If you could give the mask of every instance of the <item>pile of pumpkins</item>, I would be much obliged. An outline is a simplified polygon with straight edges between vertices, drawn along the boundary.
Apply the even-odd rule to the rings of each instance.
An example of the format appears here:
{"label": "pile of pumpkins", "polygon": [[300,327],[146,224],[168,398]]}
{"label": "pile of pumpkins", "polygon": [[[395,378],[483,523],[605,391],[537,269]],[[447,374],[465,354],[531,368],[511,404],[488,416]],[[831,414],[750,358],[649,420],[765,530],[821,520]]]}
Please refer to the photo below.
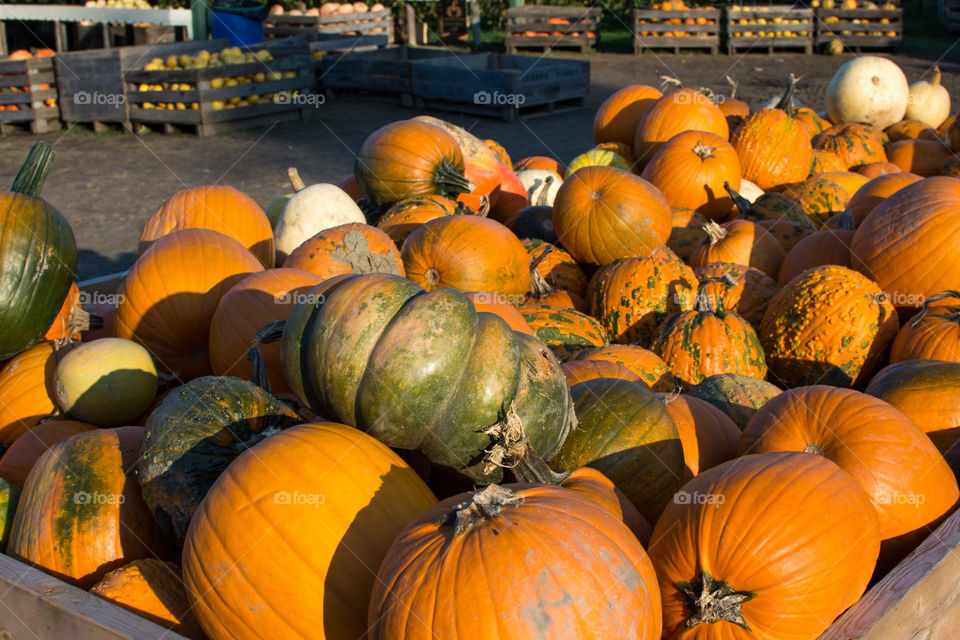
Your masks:
{"label": "pile of pumpkins", "polygon": [[610,96],[594,115],[592,147],[565,164],[546,155],[513,160],[502,145],[430,116],[395,121],[369,134],[342,184],[307,184],[291,169],[292,192],[263,208],[231,186],[203,186],[179,191],[147,218],[135,263],[115,290],[79,292],[72,280],[78,252],[68,224],[39,193],[53,156],[45,142],[34,147],[1,208],[0,276],[17,286],[0,291],[0,423],[0,530],[7,554],[191,638],[706,638],[754,637],[814,639],[949,516],[956,506],[960,401],[960,183],[952,149],[960,148],[960,129],[944,89],[923,80],[912,85],[889,59],[863,57],[844,64],[828,85],[824,113],[795,104],[793,77],[775,105],[753,110],[739,99],[711,100],[695,90],[629,85]]}
{"label": "pile of pumpkins", "polygon": [[[585,34],[591,38],[596,36],[595,31],[583,31],[577,29],[581,21],[558,17],[552,17],[545,20],[547,25],[557,25],[557,27],[542,27],[538,30],[528,29],[521,31],[516,31],[512,33],[513,36],[522,37],[538,37],[549,36],[553,37],[572,36],[581,36]],[[561,26],[567,27],[563,30],[550,30],[559,28]]]}
{"label": "pile of pumpkins", "polygon": [[[661,18],[652,19],[642,18],[637,20],[638,24],[707,25],[716,25],[716,19],[699,16],[693,17],[659,19]],[[672,2],[657,3],[652,5],[651,9],[655,11],[703,11],[714,10],[713,6],[689,7],[684,4],[682,0],[677,0]],[[710,35],[706,32],[693,32],[680,30],[673,32],[659,32],[639,31],[640,36],[664,37],[679,36],[698,36],[702,37]]]}
{"label": "pile of pumpkins", "polygon": [[[55,56],[55,52],[47,48],[37,49],[34,54],[24,49],[19,49],[12,52],[6,57],[6,61],[17,61],[28,60],[34,58],[43,58]],[[0,91],[0,95],[9,94],[29,93],[31,90],[31,86],[5,86]],[[20,110],[20,105],[16,104],[0,104],[0,110],[15,111]],[[45,106],[52,107],[57,105],[57,98],[47,98],[43,100]],[[45,90],[50,88],[49,83],[40,83],[35,86],[39,90]],[[24,74],[20,73],[14,75],[21,76]]]}
{"label": "pile of pumpkins", "polygon": [[[760,14],[782,12],[782,7],[776,6],[747,6],[731,5],[728,10],[729,14],[729,37],[750,37],[769,38],[792,37],[809,37],[812,33],[807,30],[798,30],[792,27],[778,29],[776,25],[804,25],[809,24],[810,20],[777,16],[767,18]],[[749,29],[742,31],[736,30],[736,25],[751,25]],[[759,30],[754,27],[758,25],[770,25],[770,29]],[[742,14],[748,17],[740,17],[736,14]]]}
{"label": "pile of pumpkins", "polygon": [[[365,2],[346,3],[325,2],[318,6],[307,8],[305,3],[298,2],[297,7],[287,10],[280,4],[272,4],[269,9],[269,16],[322,16],[326,17],[337,16],[343,16],[343,22],[335,21],[324,21],[321,28],[326,27],[340,27],[349,24],[360,24],[374,20],[381,20],[382,16],[371,17],[362,14],[383,12],[387,9],[384,4],[378,2],[368,6]],[[364,29],[363,33],[384,33],[387,29],[381,26]],[[266,23],[268,27],[273,25],[268,17]],[[347,32],[348,35],[354,35],[358,32]]]}
{"label": "pile of pumpkins", "polygon": [[[832,0],[825,0],[822,6],[827,10],[846,10],[877,11],[877,17],[869,17],[870,13],[859,13],[854,17],[841,17],[837,15],[828,15],[821,18],[823,25],[820,33],[825,36],[835,35],[850,36],[896,37],[900,34],[896,31],[884,30],[883,25],[889,25],[893,21],[883,13],[899,9],[894,3],[890,2],[879,5],[868,0],[845,0],[841,3],[836,3]],[[875,26],[875,30],[871,31],[847,29],[843,27],[852,24],[866,24]],[[820,7],[819,0],[814,0],[811,7]],[[839,25],[832,27],[828,25]]]}

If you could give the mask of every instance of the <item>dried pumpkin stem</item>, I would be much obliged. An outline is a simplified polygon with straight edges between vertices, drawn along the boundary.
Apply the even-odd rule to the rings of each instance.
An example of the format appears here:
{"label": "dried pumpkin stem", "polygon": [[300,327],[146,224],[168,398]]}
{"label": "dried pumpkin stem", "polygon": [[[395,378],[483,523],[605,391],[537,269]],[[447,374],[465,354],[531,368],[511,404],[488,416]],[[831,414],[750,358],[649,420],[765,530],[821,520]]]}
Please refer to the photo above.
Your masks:
{"label": "dried pumpkin stem", "polygon": [[725,78],[730,86],[731,88],[730,98],[732,99],[735,98],[738,86],[738,83],[734,80],[728,75],[726,75]]}
{"label": "dried pumpkin stem", "polygon": [[702,227],[708,236],[710,241],[711,246],[716,244],[725,238],[728,234],[727,230],[714,221],[708,220]]}
{"label": "dried pumpkin stem", "polygon": [[41,141],[34,144],[14,180],[11,191],[33,197],[39,197],[53,161],[54,155],[52,148],[48,143]]}
{"label": "dried pumpkin stem", "polygon": [[424,275],[424,279],[427,284],[432,287],[436,287],[441,282],[441,276],[439,271],[435,267],[430,267],[425,271]]}
{"label": "dried pumpkin stem", "polygon": [[287,171],[288,178],[295,192],[298,192],[306,188],[306,186],[295,167],[290,167]]}
{"label": "dried pumpkin stem", "polygon": [[447,526],[454,526],[454,536],[460,536],[482,521],[498,517],[503,507],[519,502],[520,498],[514,491],[492,484],[473,495],[469,501],[456,505],[443,519],[441,524]]}
{"label": "dried pumpkin stem", "polygon": [[549,245],[544,245],[542,253],[530,262],[530,282],[531,296],[535,298],[543,298],[554,293],[555,290],[538,270],[539,266],[549,254],[553,252],[553,247]]}
{"label": "dried pumpkin stem", "polygon": [[[930,304],[947,298],[954,298],[960,300],[960,291],[952,290],[946,290],[933,295],[925,299],[921,309],[911,321],[910,326],[915,328],[926,316],[930,308]],[[960,311],[947,315],[947,319],[955,321],[960,321]]]}
{"label": "dried pumpkin stem", "polygon": [[725,181],[723,186],[731,198],[743,218],[748,219],[752,211],[752,204],[739,193],[730,186],[729,182]]}
{"label": "dried pumpkin stem", "polygon": [[248,360],[252,363],[252,373],[251,382],[261,388],[268,393],[272,393],[272,389],[266,363],[262,353],[258,347],[253,347],[248,350],[246,355]]}
{"label": "dried pumpkin stem", "polygon": [[255,344],[268,344],[279,341],[282,337],[285,325],[285,320],[276,320],[262,326],[255,335]]}
{"label": "dried pumpkin stem", "polygon": [[484,432],[494,438],[494,444],[486,453],[486,462],[485,473],[489,473],[498,467],[509,468],[518,482],[559,485],[568,478],[571,472],[554,472],[532,447],[519,417],[512,404],[510,408],[501,418],[498,423]]}
{"label": "dried pumpkin stem", "polygon": [[461,193],[468,193],[472,191],[475,186],[464,176],[463,171],[459,170],[446,160],[443,160],[437,168],[433,181],[438,193],[445,196],[449,196],[454,198]]}
{"label": "dried pumpkin stem", "polygon": [[693,152],[697,155],[703,160],[713,157],[714,147],[711,147],[705,144],[699,140],[693,149]]}
{"label": "dried pumpkin stem", "polygon": [[755,593],[735,590],[725,582],[714,579],[706,570],[702,570],[700,576],[692,582],[681,582],[676,585],[683,594],[686,606],[693,613],[686,621],[686,629],[692,629],[702,624],[713,624],[724,621],[740,626],[747,630],[751,630],[741,611],[741,604],[755,597]]}
{"label": "dried pumpkin stem", "polygon": [[786,90],[780,100],[775,107],[776,109],[780,109],[787,113],[788,116],[793,117],[796,115],[796,110],[793,99],[797,78],[791,73],[788,78]]}

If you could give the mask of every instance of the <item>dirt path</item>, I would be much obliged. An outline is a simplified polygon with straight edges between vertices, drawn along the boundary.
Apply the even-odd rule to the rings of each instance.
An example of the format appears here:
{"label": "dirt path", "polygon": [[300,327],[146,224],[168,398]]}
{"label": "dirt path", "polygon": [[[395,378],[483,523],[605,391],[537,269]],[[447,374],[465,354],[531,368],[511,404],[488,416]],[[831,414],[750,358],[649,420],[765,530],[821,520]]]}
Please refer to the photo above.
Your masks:
{"label": "dirt path", "polygon": [[[353,153],[371,131],[392,121],[418,114],[392,104],[340,97],[320,106],[310,122],[281,125],[203,139],[188,135],[135,135],[64,132],[43,137],[56,146],[57,158],[43,195],[64,213],[73,226],[81,249],[79,277],[83,279],[124,269],[133,262],[142,222],[177,189],[204,184],[229,184],[245,192],[265,206],[273,198],[288,191],[286,168],[296,165],[306,182],[338,182],[352,172]],[[780,91],[788,73],[803,75],[797,96],[805,103],[819,109],[827,82],[845,57],[788,55],[702,56],[594,54],[587,57],[591,63],[591,90],[585,110],[511,123],[438,112],[433,114],[460,124],[481,137],[498,139],[515,158],[536,154],[553,155],[565,161],[592,146],[590,123],[595,109],[603,99],[619,87],[632,83],[658,84],[661,73],[678,77],[688,86],[726,91],[725,75],[730,74],[741,84],[738,95],[755,108]],[[8,184],[35,137],[27,135],[0,138],[0,180]],[[955,58],[941,64],[945,85],[950,88],[955,104],[960,104],[960,65]],[[931,61],[911,57],[895,56],[912,83],[930,68]]]}

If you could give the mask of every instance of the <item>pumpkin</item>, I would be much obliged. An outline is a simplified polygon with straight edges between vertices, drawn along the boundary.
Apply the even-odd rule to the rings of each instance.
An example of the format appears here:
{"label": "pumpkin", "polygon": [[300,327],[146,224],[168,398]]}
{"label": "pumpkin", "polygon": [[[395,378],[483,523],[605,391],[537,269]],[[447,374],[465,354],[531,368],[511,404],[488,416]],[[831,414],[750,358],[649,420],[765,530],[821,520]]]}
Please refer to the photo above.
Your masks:
{"label": "pumpkin", "polygon": [[403,264],[398,249],[389,235],[375,227],[360,223],[348,223],[321,231],[302,244],[287,257],[283,264],[285,268],[298,269],[312,273],[323,279],[346,273],[389,273],[404,276]]}
{"label": "pumpkin", "polygon": [[755,223],[763,229],[777,240],[783,249],[785,253],[789,251],[802,239],[815,231],[802,224],[789,220],[760,220]]}
{"label": "pumpkin", "polygon": [[655,391],[664,392],[671,392],[677,390],[677,384],[667,364],[656,354],[646,349],[633,345],[612,344],[599,347],[590,347],[576,352],[568,359],[566,364],[572,364],[579,361],[605,361],[622,366],[635,374],[641,382]]}
{"label": "pumpkin", "polygon": [[512,167],[513,164],[507,150],[498,142],[492,139],[483,139],[482,142],[491,150],[498,160],[508,167]]}
{"label": "pumpkin", "polygon": [[836,171],[844,171],[848,168],[842,159],[834,152],[820,149],[813,150],[813,157],[809,176],[812,177],[822,173]]}
{"label": "pumpkin", "polygon": [[[632,143],[614,142],[598,143],[591,151],[609,151],[618,155],[626,161],[628,165],[628,169],[632,167],[635,163],[635,159],[633,155],[633,150]],[[568,173],[574,172],[568,166]]]}
{"label": "pumpkin", "polygon": [[720,637],[815,638],[843,611],[859,599],[869,583],[879,551],[880,539],[876,511],[856,481],[829,460],[799,453],[774,453],[737,458],[708,470],[687,483],[656,524],[649,548],[663,597],[664,638]]}
{"label": "pumpkin", "polygon": [[960,291],[945,291],[934,295],[925,300],[919,312],[901,328],[891,346],[889,361],[893,363],[905,360],[920,359],[960,362]]}
{"label": "pumpkin", "polygon": [[[340,182],[337,186],[353,199],[357,203],[367,198],[356,179],[355,174],[350,174]],[[295,170],[292,172],[288,171],[288,175],[293,183],[297,181],[293,177]],[[293,194],[286,195],[285,199],[288,200]],[[276,223],[276,219],[274,219],[274,224]]]}
{"label": "pumpkin", "polygon": [[384,207],[404,198],[434,194],[455,198],[461,193],[469,193],[473,187],[464,175],[465,159],[456,139],[443,129],[433,124],[416,120],[404,120],[388,124],[369,135],[358,152],[355,167],[355,174],[360,187],[377,206]]}
{"label": "pumpkin", "polygon": [[679,133],[694,130],[715,134],[724,140],[729,139],[729,128],[723,112],[707,96],[693,89],[681,88],[670,92],[657,99],[647,110],[636,129],[633,141],[634,155],[641,167],[652,159],[662,145]]}
{"label": "pumpkin", "polygon": [[875,56],[857,56],[840,67],[828,84],[825,97],[826,109],[829,119],[836,124],[853,123],[864,123],[883,129],[903,119],[907,111],[910,93],[906,77],[897,64],[891,60]]}
{"label": "pumpkin", "polygon": [[893,173],[898,173],[902,171],[900,167],[888,161],[883,162],[875,162],[864,165],[860,165],[851,169],[851,170],[861,174],[871,179],[883,175]]}
{"label": "pumpkin", "polygon": [[176,564],[152,558],[142,558],[108,573],[90,589],[91,593],[179,634],[198,639],[202,637],[202,632],[191,608],[180,574],[180,568]]}
{"label": "pumpkin", "polygon": [[853,215],[855,226],[859,226],[871,211],[887,198],[909,184],[920,181],[922,177],[912,173],[900,171],[896,173],[883,174],[871,179],[853,195],[846,209]]}
{"label": "pumpkin", "polygon": [[[519,174],[520,171],[543,169],[551,172],[559,176],[562,180],[566,173],[566,169],[565,165],[556,159],[543,156],[530,156],[517,161],[513,166],[513,170]],[[630,142],[632,143],[632,137]]]}
{"label": "pumpkin", "polygon": [[[242,280],[223,295],[211,320],[208,345],[212,372],[219,376],[230,375],[250,380],[254,368],[247,357],[248,350],[257,343],[256,334],[263,326],[274,321],[285,320],[294,306],[305,300],[309,290],[324,280],[319,276],[299,269],[277,268],[253,274]],[[289,391],[283,372],[280,347],[276,344],[257,345],[263,357],[272,390],[281,393]],[[321,297],[312,302],[323,302]]]}
{"label": "pumpkin", "polygon": [[[387,640],[417,636],[455,639],[472,633],[463,627],[463,620],[472,619],[473,633],[482,628],[510,638],[561,637],[576,629],[576,637],[588,640],[613,637],[628,629],[639,638],[659,638],[661,633],[660,602],[654,571],[640,543],[620,518],[590,495],[550,484],[489,486],[479,492],[454,495],[415,519],[400,533],[380,567],[370,601],[368,637]],[[425,575],[447,576],[458,582],[459,567],[472,566],[480,575],[503,576],[509,573],[510,579],[477,582],[464,577],[464,583],[445,587],[446,580],[424,580]],[[542,600],[543,576],[563,574],[563,599],[555,602]],[[531,613],[526,602],[543,602]],[[560,541],[576,539],[574,546]],[[571,608],[566,597],[579,605]]]}
{"label": "pumpkin", "polygon": [[400,200],[392,205],[377,222],[377,227],[389,235],[397,247],[401,247],[407,236],[424,223],[437,218],[457,214],[462,212],[455,201],[438,195],[427,195]]}
{"label": "pumpkin", "polygon": [[93,425],[71,420],[52,420],[37,425],[17,438],[0,458],[0,477],[16,487],[21,488],[25,485],[28,474],[41,456],[49,449],[59,442],[79,433],[96,429]]}
{"label": "pumpkin", "polygon": [[533,280],[541,281],[550,287],[562,289],[578,296],[584,296],[588,282],[583,271],[569,253],[547,242],[536,239],[526,239],[522,242],[529,256],[531,265],[531,275]]}
{"label": "pumpkin", "polygon": [[53,344],[46,342],[42,342],[22,352],[7,363],[0,372],[0,443],[8,444],[14,442],[17,438],[37,425],[42,418],[56,412],[54,377],[57,364],[57,357]]}
{"label": "pumpkin", "polygon": [[579,383],[570,389],[578,420],[578,427],[570,433],[557,454],[549,461],[553,467],[565,469],[589,466],[601,472],[618,487],[649,522],[655,522],[679,486],[683,471],[683,452],[676,426],[660,399],[644,385],[624,380],[599,378]]}
{"label": "pumpkin", "polygon": [[[764,193],[752,202],[743,197],[733,189],[728,187],[728,191],[733,199],[742,218],[758,223],[765,222],[775,225],[790,223],[790,228],[801,234],[804,230],[813,231],[818,227],[803,208],[802,204],[787,194],[774,191]],[[763,226],[769,231],[771,227]],[[803,235],[798,235],[797,240]]]}
{"label": "pumpkin", "polygon": [[[754,267],[721,262],[713,262],[696,268],[693,273],[699,281],[709,280],[703,292],[712,300],[722,300],[724,309],[735,312],[754,326],[758,326],[765,312],[770,300],[779,290],[776,280]],[[723,278],[728,274],[731,279]]]}
{"label": "pumpkin", "polygon": [[629,85],[618,90],[603,102],[595,114],[593,122],[593,139],[595,143],[617,142],[632,146],[638,125],[647,111],[663,94],[656,88],[645,85]]}
{"label": "pumpkin", "polygon": [[606,360],[574,360],[563,363],[561,367],[566,379],[567,385],[571,387],[581,382],[599,378],[610,378],[626,380],[637,383],[644,384],[640,377],[625,366]]}
{"label": "pumpkin", "polygon": [[139,344],[119,338],[105,338],[78,345],[59,359],[54,376],[57,404],[67,415],[77,420],[103,427],[113,427],[129,424],[150,407],[157,393],[158,383],[157,372],[149,352]]}
{"label": "pumpkin", "polygon": [[707,236],[703,228],[707,220],[699,213],[690,209],[672,208],[672,229],[666,245],[684,261],[687,262],[698,244]]}
{"label": "pumpkin", "polygon": [[128,273],[119,291],[115,327],[117,337],[133,340],[147,348],[156,360],[159,367],[179,376],[182,381],[211,373],[208,351],[208,338],[211,320],[222,296],[236,284],[252,273],[262,271],[262,264],[238,242],[218,232],[204,229],[185,229],[161,237],[137,261]]}
{"label": "pumpkin", "polygon": [[552,206],[563,180],[557,172],[546,169],[526,169],[517,172],[516,175],[526,192],[528,203],[534,206]]}
{"label": "pumpkin", "polygon": [[730,132],[735,131],[743,121],[750,113],[749,105],[745,102],[735,97],[736,92],[739,84],[729,76],[725,77],[731,86],[730,96],[717,95],[715,98],[717,105],[726,118]]}
{"label": "pumpkin", "polygon": [[503,223],[520,238],[538,239],[556,245],[560,243],[553,229],[553,211],[552,206],[529,206],[517,212]]}
{"label": "pumpkin", "polygon": [[820,383],[841,386],[863,387],[874,373],[882,366],[886,351],[899,326],[897,312],[878,286],[858,272],[841,266],[827,265],[807,271],[790,282],[771,300],[759,329],[759,334],[770,371],[787,386]]}
{"label": "pumpkin", "polygon": [[822,131],[829,128],[834,125],[829,121],[822,117],[815,111],[808,107],[797,107],[795,117],[798,120],[807,128],[810,139]]}
{"label": "pumpkin", "polygon": [[838,155],[847,168],[878,162],[886,162],[887,158],[879,133],[876,129],[864,124],[849,123],[836,125],[823,131],[812,139],[814,149],[828,150]]}
{"label": "pumpkin", "polygon": [[739,454],[784,451],[799,451],[816,454],[832,461],[856,479],[877,509],[880,528],[882,562],[891,566],[912,550],[952,508],[960,495],[953,473],[929,438],[903,413],[875,397],[853,390],[817,385],[788,390],[771,400],[752,418],[743,433],[739,446]]}
{"label": "pumpkin", "polygon": [[697,385],[687,388],[686,393],[709,403],[723,412],[742,430],[757,411],[770,400],[781,393],[781,389],[762,379],[734,373],[725,373],[708,377]]}
{"label": "pumpkin", "polygon": [[889,161],[900,167],[903,171],[926,177],[940,174],[942,165],[953,157],[953,152],[938,140],[914,139],[909,139],[890,143],[885,148],[885,152]]}
{"label": "pumpkin", "polygon": [[10,190],[0,196],[0,279],[4,284],[0,293],[0,360],[8,359],[39,341],[50,327],[64,303],[73,281],[77,263],[77,246],[72,230],[64,217],[39,196],[53,159],[53,151],[47,142],[38,142],[31,149]]}
{"label": "pumpkin", "polygon": [[0,476],[0,553],[5,553],[9,537],[10,532],[17,508],[20,494],[18,487],[10,483]]}
{"label": "pumpkin", "polygon": [[695,210],[710,220],[725,220],[733,208],[733,202],[724,189],[724,184],[729,183],[733,189],[740,189],[741,167],[736,151],[725,139],[713,134],[697,131],[687,131],[676,135],[663,144],[642,170],[642,177],[660,190],[670,206]]}
{"label": "pumpkin", "polygon": [[669,316],[682,311],[692,309],[697,282],[691,268],[658,252],[646,258],[631,257],[616,261],[597,272],[591,282],[587,296],[592,315],[597,318],[613,342],[649,346],[657,327]]}
{"label": "pumpkin", "polygon": [[361,637],[367,630],[367,610],[376,580],[373,567],[379,567],[394,539],[409,522],[435,504],[437,500],[413,470],[385,445],[357,430],[335,423],[304,424],[281,432],[240,455],[217,480],[197,510],[183,551],[183,579],[197,617],[210,640],[233,638],[250,640],[285,635],[346,640]]}
{"label": "pumpkin", "polygon": [[137,559],[148,557],[166,557],[170,554],[142,498],[134,475],[139,459],[143,429],[139,427],[120,427],[79,433],[56,444],[39,458],[29,475],[22,491],[7,550],[8,555],[81,588],[90,588],[109,571]]}
{"label": "pumpkin", "polygon": [[846,207],[851,197],[863,186],[869,181],[868,177],[856,172],[842,170],[840,171],[829,171],[820,174],[816,177],[828,180],[834,182],[842,188],[846,195],[846,200],[843,200],[843,206]]}
{"label": "pumpkin", "polygon": [[916,139],[939,140],[936,128],[916,120],[904,120],[888,127],[885,132],[891,142],[910,139]]}
{"label": "pumpkin", "polygon": [[734,422],[721,411],[709,403],[694,396],[683,394],[678,394],[674,396],[662,397],[668,413],[673,420],[682,444],[685,465],[683,483],[711,468],[736,457],[741,431]]}
{"label": "pumpkin", "polygon": [[517,213],[529,205],[527,190],[523,183],[508,165],[501,162],[499,166],[499,183],[490,196],[490,205],[488,216],[498,221],[506,223]]}
{"label": "pumpkin", "polygon": [[851,264],[849,246],[852,240],[854,233],[853,229],[831,229],[814,233],[804,238],[789,252],[781,265],[778,278],[779,285],[784,286],[802,273],[810,269],[825,265],[837,265],[850,268]]}
{"label": "pumpkin", "polygon": [[401,254],[404,268],[409,279],[430,291],[443,287],[451,287],[461,291],[483,291],[510,296],[522,296],[530,290],[530,269],[526,250],[517,237],[503,225],[491,219],[468,215],[443,217],[427,222],[410,234],[404,243]]}
{"label": "pumpkin", "polygon": [[559,357],[565,357],[582,348],[607,344],[607,335],[600,323],[593,317],[569,307],[543,303],[526,303],[519,307],[519,311],[540,341],[547,346]]}
{"label": "pumpkin", "polygon": [[448,288],[427,292],[412,282],[385,273],[345,277],[325,290],[323,305],[301,304],[292,311],[282,335],[283,360],[288,382],[300,399],[317,412],[368,432],[392,447],[421,451],[435,464],[455,469],[477,481],[498,478],[499,469],[483,459],[492,439],[484,431],[502,422],[505,413],[512,409],[519,417],[535,449],[548,457],[560,446],[573,418],[569,395],[557,359],[535,338],[510,330],[505,322],[491,313],[477,313],[469,298]]}
{"label": "pumpkin", "polygon": [[739,157],[743,177],[749,180],[765,191],[777,185],[802,181],[809,173],[813,157],[809,130],[796,116],[792,97],[796,79],[791,75],[784,95],[774,108],[765,108],[750,115],[733,134],[731,142]]}
{"label": "pumpkin", "polygon": [[137,476],[144,500],[166,537],[180,546],[186,535],[191,516],[217,478],[240,453],[281,430],[299,423],[296,414],[279,400],[256,385],[236,378],[207,376],[193,380],[173,390],[157,407],[146,422],[142,448],[142,458]]}
{"label": "pumpkin", "polygon": [[[563,246],[579,263],[602,266],[627,256],[646,257],[665,244],[671,230],[671,215],[669,205],[663,195],[651,184],[638,176],[610,167],[585,167],[574,174],[561,185],[553,205],[554,230]],[[601,235],[595,229],[605,229]]]}
{"label": "pumpkin", "polygon": [[[851,247],[854,264],[877,283],[882,290],[890,293],[899,292],[903,300],[897,299],[898,310],[908,317],[917,310],[909,307],[919,296],[928,297],[941,291],[953,288],[960,279],[960,236],[956,232],[960,223],[960,179],[947,177],[931,177],[907,186],[886,198],[858,226]],[[931,261],[931,247],[937,247],[935,260]]]}
{"label": "pumpkin", "polygon": [[799,183],[787,186],[783,191],[783,195],[795,201],[811,221],[818,227],[822,227],[827,220],[838,212],[843,211],[850,197],[847,191],[839,184],[831,180],[821,177],[813,177]]}
{"label": "pumpkin", "polygon": [[265,212],[253,199],[233,187],[222,185],[208,186],[179,190],[159,208],[145,223],[140,240],[138,255],[142,255],[158,238],[178,230],[193,228],[209,229],[220,232],[236,240],[260,260],[265,268],[274,267],[275,252],[273,231]]}
{"label": "pumpkin", "polygon": [[602,149],[592,149],[573,158],[568,165],[568,172],[572,174],[579,169],[588,166],[604,166],[613,167],[629,171],[632,165],[621,155],[610,150]]}
{"label": "pumpkin", "polygon": [[694,251],[690,260],[691,266],[698,267],[713,262],[726,262],[754,267],[775,278],[785,256],[783,248],[775,238],[753,222],[738,219],[727,222],[722,225],[709,221],[703,226],[708,237],[702,241]]}
{"label": "pumpkin", "polygon": [[[279,219],[283,209],[287,202],[294,193],[290,193],[273,199],[264,210],[271,227],[271,233]],[[356,186],[355,179],[351,175],[349,179]],[[359,187],[357,187],[358,198],[363,196],[359,192]]]}
{"label": "pumpkin", "polygon": [[514,305],[509,303],[506,297],[485,292],[465,292],[465,296],[473,303],[477,312],[488,312],[498,316],[513,330],[535,337],[533,330]]}
{"label": "pumpkin", "polygon": [[277,264],[281,264],[296,248],[322,230],[348,223],[365,223],[366,219],[363,213],[352,197],[339,187],[331,184],[314,184],[307,187],[293,168],[290,174],[295,191],[284,206],[274,227]]}
{"label": "pumpkin", "polygon": [[82,332],[88,331],[93,328],[100,328],[102,324],[102,318],[93,316],[82,308],[81,302],[83,298],[77,285],[72,283],[62,306],[54,320],[43,337],[44,340],[56,342],[67,340],[80,340]]}
{"label": "pumpkin", "polygon": [[914,120],[934,128],[938,127],[950,116],[950,95],[946,88],[940,84],[941,73],[938,65],[934,65],[930,80],[921,80],[909,86],[909,98],[904,118]]}
{"label": "pumpkin", "polygon": [[752,182],[741,177],[741,187],[740,192],[744,199],[751,203],[753,202],[765,193],[765,192]]}

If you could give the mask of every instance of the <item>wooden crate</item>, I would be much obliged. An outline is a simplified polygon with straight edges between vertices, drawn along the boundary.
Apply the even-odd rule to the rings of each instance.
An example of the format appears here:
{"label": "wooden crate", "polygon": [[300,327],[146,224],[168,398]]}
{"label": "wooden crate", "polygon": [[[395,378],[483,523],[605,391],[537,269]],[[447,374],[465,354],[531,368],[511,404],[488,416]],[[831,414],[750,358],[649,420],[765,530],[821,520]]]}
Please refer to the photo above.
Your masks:
{"label": "wooden crate", "polygon": [[960,0],[939,0],[938,5],[938,10],[945,30],[951,34],[960,32]]}
{"label": "wooden crate", "polygon": [[17,105],[17,110],[0,110],[0,134],[27,129],[33,133],[44,133],[60,128],[60,113],[59,104],[49,107],[44,101],[52,99],[59,103],[53,57],[0,62],[0,105]]}
{"label": "wooden crate", "polygon": [[[687,48],[708,49],[711,54],[717,54],[720,42],[720,9],[692,9],[680,11],[664,11],[648,9],[634,9],[633,16],[634,51],[638,55],[646,49],[671,49],[678,54],[680,49]],[[671,24],[666,22],[673,19],[686,20],[706,20],[709,24]],[[680,32],[685,35],[662,35],[668,33],[675,34]]]}
{"label": "wooden crate", "polygon": [[[516,53],[517,49],[531,47],[542,48],[545,53],[549,53],[553,48],[566,47],[577,47],[582,54],[598,44],[599,20],[602,15],[602,9],[585,7],[565,7],[541,5],[510,7],[507,11],[505,46],[508,54]],[[550,20],[565,20],[569,23],[555,23]]]}
{"label": "wooden crate", "polygon": [[320,76],[324,56],[352,52],[364,52],[375,51],[389,45],[389,37],[385,34],[366,34],[355,36],[349,36],[313,33],[308,38],[310,53],[313,60],[312,64],[315,75]]}
{"label": "wooden crate", "polygon": [[[270,41],[251,47],[246,51],[269,50],[272,60],[196,69],[146,71],[136,70],[124,72],[128,104],[129,119],[138,133],[153,125],[170,134],[185,127],[202,136],[283,121],[307,119],[316,103],[305,100],[314,85],[307,38],[299,37]],[[274,72],[294,74],[289,77],[214,88],[212,81],[216,78],[228,78]],[[215,102],[270,94],[284,96],[286,99],[265,98],[262,103],[230,108],[216,108]],[[188,90],[139,91],[140,84],[156,85],[167,84],[186,84],[192,87]],[[182,109],[146,108],[145,103],[173,103],[188,105]]]}
{"label": "wooden crate", "polygon": [[[813,9],[795,8],[790,5],[771,5],[754,7],[739,7],[736,11],[727,7],[725,25],[727,36],[727,48],[730,55],[743,51],[771,53],[776,49],[801,49],[808,54],[812,53],[815,29]],[[739,24],[738,20],[759,20],[764,19],[767,24]],[[799,24],[787,23],[774,23],[775,20],[799,21]],[[777,32],[784,32],[798,35],[771,35]]]}
{"label": "wooden crate", "polygon": [[454,51],[444,48],[414,47],[398,46],[363,52],[352,51],[330,54],[315,62],[317,86],[327,95],[331,97],[341,93],[354,94],[397,101],[406,106],[413,106],[413,96],[411,80],[411,64],[416,61],[458,55]]}
{"label": "wooden crate", "polygon": [[264,25],[264,35],[268,38],[280,38],[314,32],[327,34],[360,35],[381,33],[387,35],[389,41],[393,43],[393,21],[391,8],[381,10],[357,13],[321,16],[275,15],[267,16]]}
{"label": "wooden crate", "polygon": [[[899,8],[890,10],[878,9],[816,9],[817,22],[816,41],[817,47],[824,46],[835,38],[839,39],[846,48],[859,52],[863,49],[896,49],[903,45],[903,9]],[[872,35],[878,31],[882,35]],[[880,23],[885,19],[888,23]]]}
{"label": "wooden crate", "polygon": [[590,85],[589,63],[585,61],[549,59],[491,53],[482,53],[419,61],[412,64],[412,89],[417,108],[435,109],[495,117],[510,121],[518,118],[555,113],[559,111],[582,108]]}

